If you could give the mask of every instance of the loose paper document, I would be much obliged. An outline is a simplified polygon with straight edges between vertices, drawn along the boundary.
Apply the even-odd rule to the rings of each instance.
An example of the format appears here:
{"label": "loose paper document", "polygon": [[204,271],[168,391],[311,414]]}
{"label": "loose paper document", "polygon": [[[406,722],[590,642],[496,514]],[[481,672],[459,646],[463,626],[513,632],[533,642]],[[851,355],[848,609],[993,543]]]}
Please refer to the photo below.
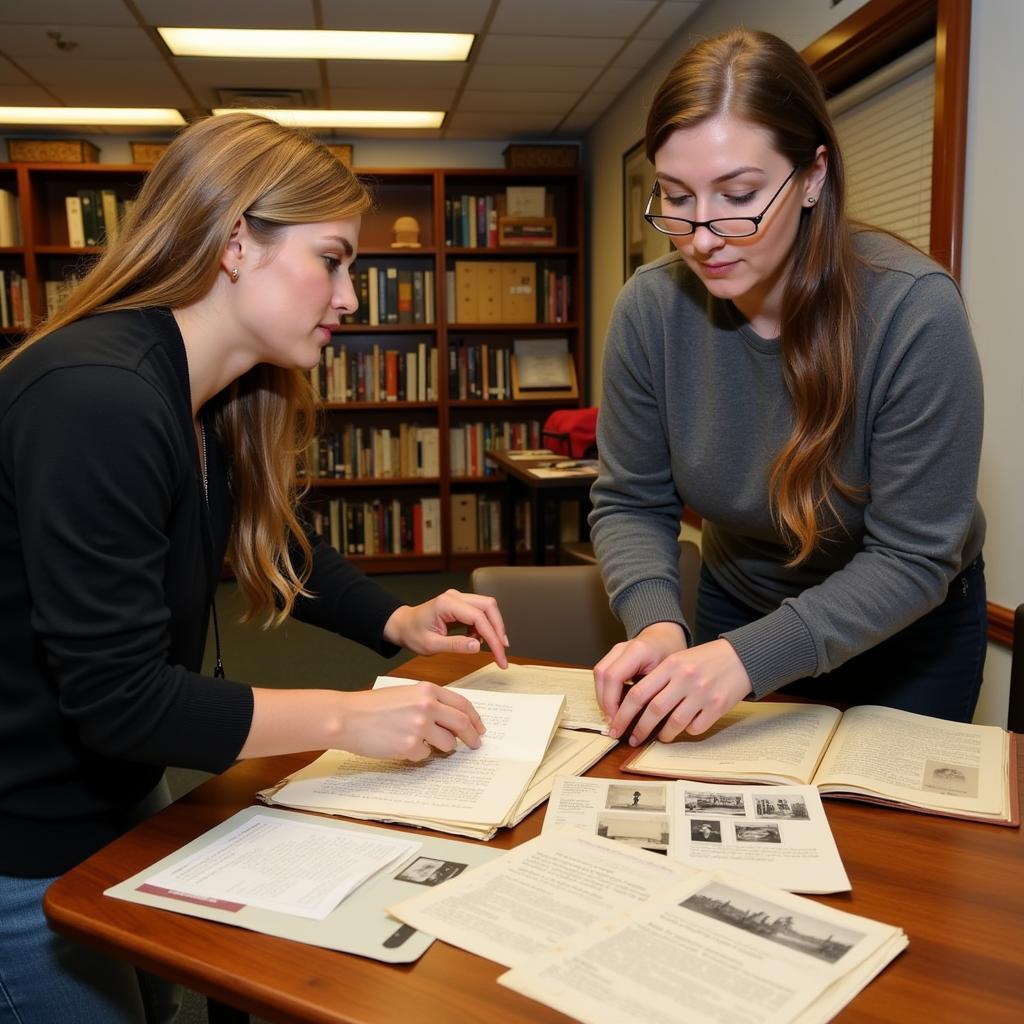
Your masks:
{"label": "loose paper document", "polygon": [[559,724],[560,728],[590,730],[606,734],[608,725],[596,700],[593,670],[531,665],[510,664],[504,671],[492,665],[485,666],[455,681],[454,687],[500,693],[562,694],[565,698],[565,708]]}
{"label": "loose paper document", "polygon": [[770,788],[759,786],[706,785],[683,782],[634,782],[603,779],[559,777],[554,784],[542,831],[546,832],[573,829],[667,856],[676,861],[707,869],[725,868],[773,886],[799,893],[825,893],[847,891],[851,888],[816,788],[807,786]]}
{"label": "loose paper document", "polygon": [[539,449],[504,450],[503,454],[507,458],[514,461],[525,460],[529,460],[541,458],[556,458],[556,452],[546,448]]}
{"label": "loose paper document", "polygon": [[826,907],[724,872],[681,880],[625,913],[605,918],[556,947],[524,961],[499,978],[499,983],[588,1024],[736,1024],[775,1024],[827,1022],[908,944],[902,930]]}
{"label": "loose paper document", "polygon": [[[393,830],[320,818],[274,808],[250,807],[130,878],[108,889],[104,895],[130,902],[228,924],[271,935],[393,963],[406,963],[416,960],[432,943],[434,937],[401,924],[388,914],[384,908],[412,893],[446,884],[449,880],[503,854],[483,846],[422,834],[412,837]],[[311,822],[340,836],[412,841],[418,848],[413,854],[376,873],[346,897],[337,907],[322,920],[245,904],[194,896],[150,886],[152,877],[174,872],[177,866],[233,834],[256,818],[292,824]]]}
{"label": "loose paper document", "polygon": [[352,816],[419,824],[451,832],[469,826],[469,834],[489,837],[508,820],[541,763],[565,701],[560,695],[500,694],[461,690],[476,708],[487,728],[480,749],[473,750],[460,743],[452,754],[437,754],[420,763],[369,758],[331,749],[307,767],[287,778],[278,786],[259,795],[265,802]]}
{"label": "loose paper document", "polygon": [[200,898],[219,904],[247,905],[318,919],[324,919],[350,893],[372,875],[417,851],[420,843],[388,834],[369,835],[338,831],[329,824],[256,815],[231,832],[145,880],[144,890],[164,895]]}
{"label": "loose paper document", "polygon": [[463,949],[508,966],[524,962],[532,955],[589,930],[607,915],[649,900],[655,893],[681,877],[689,877],[692,869],[602,839],[569,833],[541,835],[518,846],[493,863],[454,881],[442,892],[423,892],[388,908],[395,917]]}
{"label": "loose paper document", "polygon": [[946,721],[928,716],[872,705],[855,706],[844,713],[816,704],[740,702],[701,737],[684,736],[670,743],[653,742],[622,765],[625,771],[682,778],[813,784],[823,795],[866,800],[931,813],[1019,825],[1015,738],[1001,728]]}

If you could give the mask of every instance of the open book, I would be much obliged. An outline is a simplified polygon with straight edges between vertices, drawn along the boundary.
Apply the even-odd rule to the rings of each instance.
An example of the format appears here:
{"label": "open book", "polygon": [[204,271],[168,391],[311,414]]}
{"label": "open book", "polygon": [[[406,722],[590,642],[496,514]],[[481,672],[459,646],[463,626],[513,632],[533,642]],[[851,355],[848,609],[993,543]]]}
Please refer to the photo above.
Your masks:
{"label": "open book", "polygon": [[908,944],[903,930],[773,889],[735,874],[702,871],[601,837],[558,831],[544,834],[447,883],[443,892],[419,893],[387,908],[401,922],[513,969],[499,977],[499,983],[582,1021],[594,1024],[705,1024],[709,1021],[747,1021],[769,1024],[827,1022]]}
{"label": "open book", "polygon": [[[473,703],[487,727],[481,747],[475,751],[460,743],[452,754],[436,754],[421,763],[369,758],[339,750],[328,750],[313,763],[256,795],[262,803],[355,818],[408,824],[483,840],[492,838],[498,828],[514,825],[549,795],[555,775],[583,773],[616,743],[605,737],[556,729],[564,703],[563,695],[496,693],[459,689]],[[409,685],[413,680],[392,680],[392,684]]]}
{"label": "open book", "polygon": [[873,705],[855,706],[844,713],[830,707],[811,703],[741,702],[701,736],[685,736],[670,743],[654,741],[623,764],[624,771],[675,778],[774,784],[812,784],[824,795],[863,800],[934,814],[1020,826],[1015,737],[998,727],[963,724]]}

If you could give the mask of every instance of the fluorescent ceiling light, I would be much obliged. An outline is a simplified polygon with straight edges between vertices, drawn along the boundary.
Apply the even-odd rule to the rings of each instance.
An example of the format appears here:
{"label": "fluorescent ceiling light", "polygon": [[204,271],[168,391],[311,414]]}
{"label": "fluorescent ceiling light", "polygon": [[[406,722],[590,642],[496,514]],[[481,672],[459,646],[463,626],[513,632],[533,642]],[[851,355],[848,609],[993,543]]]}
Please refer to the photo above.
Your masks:
{"label": "fluorescent ceiling light", "polygon": [[195,28],[184,27],[158,27],[158,31],[175,56],[259,58],[272,59],[287,58],[371,60],[466,61],[474,39],[474,34],[410,32]]}
{"label": "fluorescent ceiling light", "polygon": [[441,126],[445,115],[444,111],[355,110],[309,109],[291,108],[275,109],[253,108],[216,108],[211,112],[217,116],[240,112],[260,115],[286,125],[317,128],[437,128]]}
{"label": "fluorescent ceiling light", "polygon": [[51,106],[0,106],[0,124],[46,125],[95,125],[118,126],[182,126],[186,122],[178,110],[170,108],[63,107]]}

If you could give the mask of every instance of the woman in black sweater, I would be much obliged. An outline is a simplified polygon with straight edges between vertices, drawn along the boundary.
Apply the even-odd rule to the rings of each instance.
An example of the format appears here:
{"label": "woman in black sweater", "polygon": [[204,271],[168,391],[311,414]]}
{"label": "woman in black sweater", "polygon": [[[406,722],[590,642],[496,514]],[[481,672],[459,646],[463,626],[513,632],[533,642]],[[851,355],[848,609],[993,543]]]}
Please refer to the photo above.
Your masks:
{"label": "woman in black sweater", "polygon": [[[168,989],[49,933],[39,904],[47,884],[161,804],[164,765],[224,771],[235,759],[322,748],[417,760],[462,741],[478,747],[483,724],[463,697],[430,684],[360,693],[252,688],[223,678],[199,675],[214,592],[226,552],[253,615],[274,626],[293,615],[390,655],[404,646],[418,653],[479,650],[483,640],[504,667],[505,630],[494,599],[451,591],[417,607],[403,606],[317,537],[300,518],[299,461],[315,430],[315,398],[307,376],[340,318],[357,307],[349,272],[369,198],[362,184],[323,147],[302,133],[256,116],[237,114],[198,122],[181,133],[148,177],[121,235],[53,317],[0,364],[0,835],[0,1022],[169,1020]],[[448,636],[451,623],[467,624],[469,635]]]}

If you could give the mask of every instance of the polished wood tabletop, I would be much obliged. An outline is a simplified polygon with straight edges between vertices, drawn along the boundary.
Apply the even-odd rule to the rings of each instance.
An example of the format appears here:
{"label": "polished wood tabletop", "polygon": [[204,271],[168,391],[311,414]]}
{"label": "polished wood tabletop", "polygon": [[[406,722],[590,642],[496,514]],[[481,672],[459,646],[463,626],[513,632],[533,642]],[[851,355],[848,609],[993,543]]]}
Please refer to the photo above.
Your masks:
{"label": "polished wood tabletop", "polygon": [[[60,878],[48,891],[44,907],[53,929],[229,1004],[275,1022],[328,1022],[332,1024],[445,1024],[486,1021],[490,1024],[552,1024],[570,1019],[495,983],[503,967],[438,941],[414,964],[395,966],[101,896],[104,890],[159,860],[255,801],[252,794],[311,761],[316,753],[244,761],[203,785]],[[1024,835],[1017,829],[828,799],[825,808],[854,891],[845,894],[810,897],[837,908],[900,926],[909,937],[909,947],[835,1019],[845,1022],[1018,1022],[1024,1019]],[[489,655],[419,657],[392,671],[397,675],[446,683],[488,662]],[[543,805],[514,829],[501,831],[491,844],[505,849],[537,835],[543,819]],[[618,768],[631,750],[620,745],[587,774],[622,778]]]}

